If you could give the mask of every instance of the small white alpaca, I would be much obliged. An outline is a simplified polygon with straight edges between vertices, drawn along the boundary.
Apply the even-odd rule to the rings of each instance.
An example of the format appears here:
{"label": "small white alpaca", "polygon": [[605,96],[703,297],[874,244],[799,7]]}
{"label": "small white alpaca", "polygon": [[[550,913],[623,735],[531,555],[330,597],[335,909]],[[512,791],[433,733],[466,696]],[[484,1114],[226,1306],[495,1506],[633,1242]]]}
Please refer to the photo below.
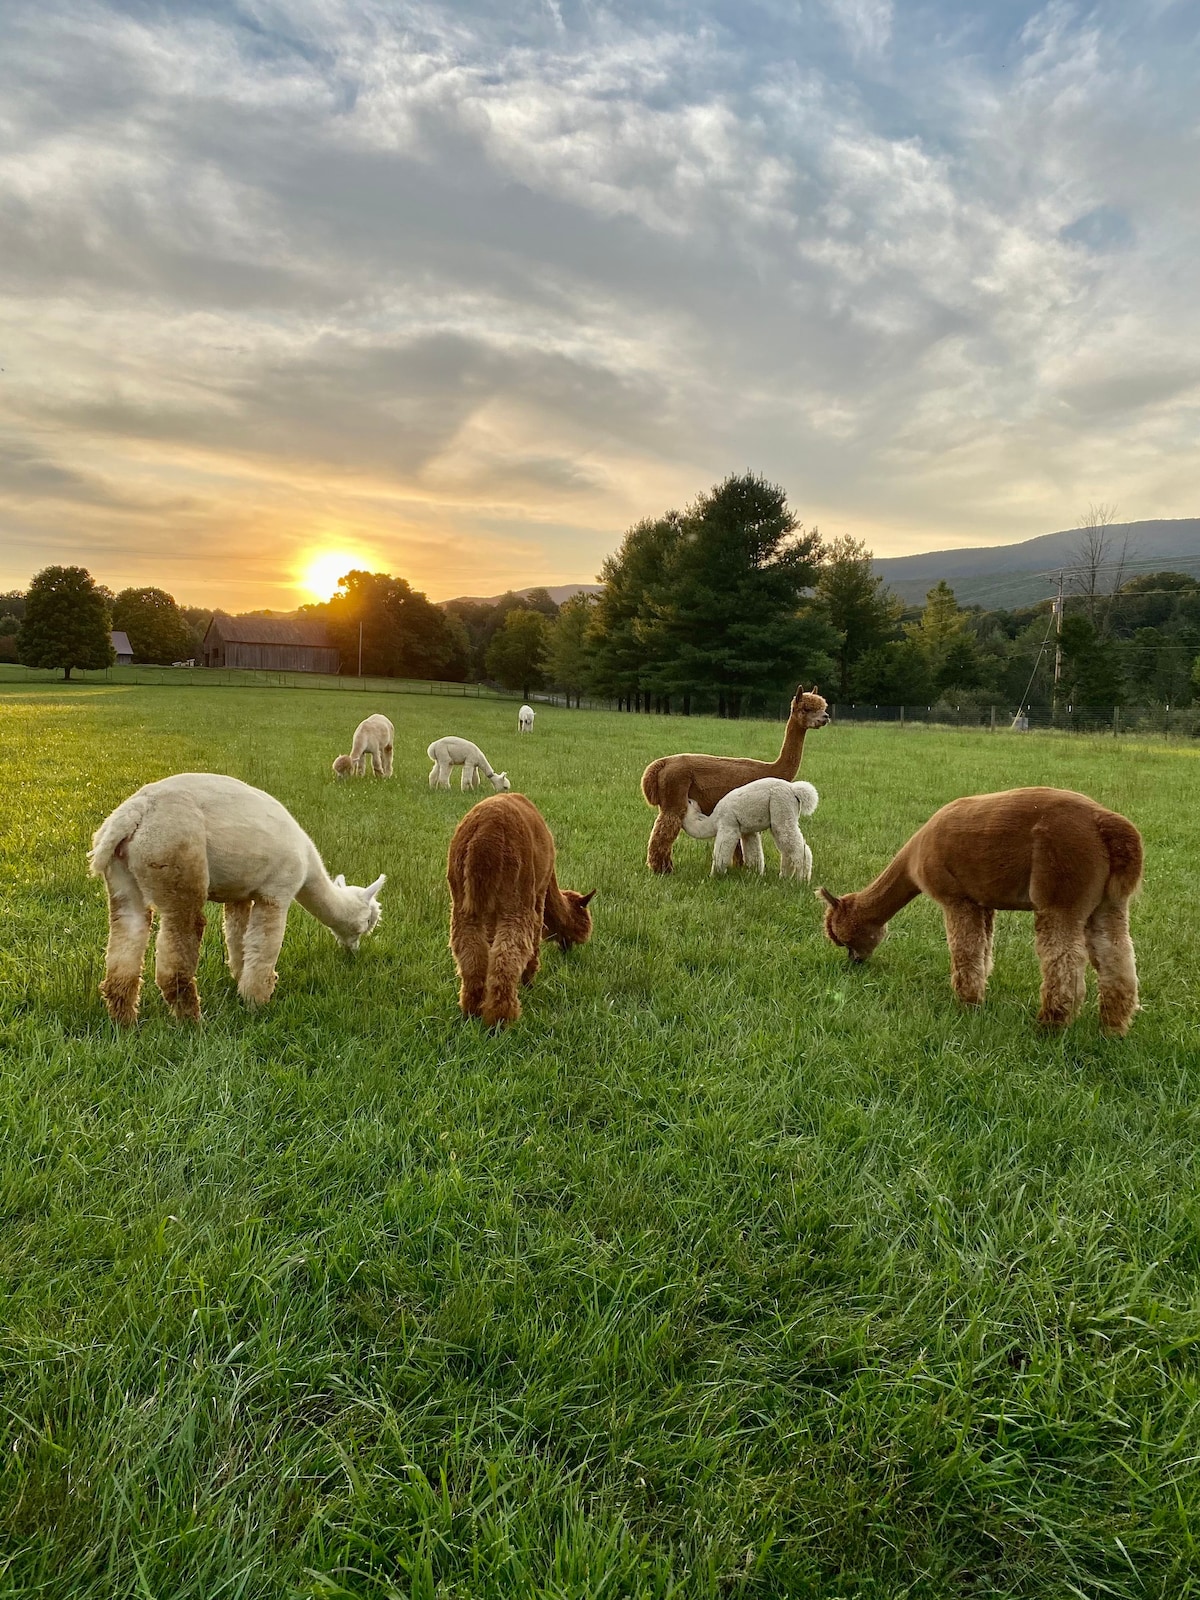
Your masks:
{"label": "small white alpaca", "polygon": [[289,906],[295,899],[353,951],[381,920],[378,898],[385,876],[366,887],[347,886],[342,875],[331,880],[312,841],[279,800],[232,777],[208,773],[183,773],[146,785],[118,806],[96,831],[89,859],[91,873],[106,880],[109,903],[109,935],[102,993],[111,1018],[121,1025],[137,1021],[145,953],[157,909],[156,983],[175,1016],[197,1021],[201,1012],[195,978],[208,901],[224,902],[224,930],[229,966],[244,1001],[253,1006],[268,1002],[276,985],[275,963],[282,945]]}
{"label": "small white alpaca", "polygon": [[778,778],[761,778],[733,790],[721,799],[707,817],[694,799],[689,798],[683,828],[693,838],[715,838],[711,873],[724,873],[731,863],[737,844],[741,843],[746,867],[763,873],[765,865],[761,839],[762,832],[769,829],[781,854],[780,876],[811,880],[812,853],[799,829],[798,815],[810,815],[816,810],[819,796],[814,786],[804,781],[791,782]]}
{"label": "small white alpaca", "polygon": [[462,766],[461,789],[466,790],[478,786],[480,772],[487,776],[496,792],[511,791],[511,784],[505,772],[496,772],[479,747],[470,741],[456,736],[445,736],[432,742],[426,753],[434,763],[428,779],[430,788],[449,789],[452,768]]}
{"label": "small white alpaca", "polygon": [[390,720],[382,714],[374,714],[361,721],[355,731],[350,754],[338,756],[333,763],[333,771],[338,778],[351,774],[362,777],[369,761],[372,775],[393,776],[394,727]]}
{"label": "small white alpaca", "polygon": [[521,705],[518,714],[518,733],[532,732],[535,714],[532,708],[527,705]]}

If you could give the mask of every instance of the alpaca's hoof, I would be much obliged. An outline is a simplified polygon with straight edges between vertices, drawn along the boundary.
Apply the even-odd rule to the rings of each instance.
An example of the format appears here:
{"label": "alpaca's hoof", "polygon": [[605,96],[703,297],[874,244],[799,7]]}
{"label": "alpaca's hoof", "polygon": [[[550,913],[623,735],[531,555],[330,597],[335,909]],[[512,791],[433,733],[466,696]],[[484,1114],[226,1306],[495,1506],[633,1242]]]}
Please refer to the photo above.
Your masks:
{"label": "alpaca's hoof", "polygon": [[141,983],[140,978],[135,980],[107,980],[98,987],[110,1018],[117,1025],[123,1027],[133,1026],[138,1019]]}
{"label": "alpaca's hoof", "polygon": [[521,1004],[514,996],[512,999],[485,1005],[482,1011],[482,1019],[485,1026],[490,1029],[499,1031],[518,1020],[521,1014]]}
{"label": "alpaca's hoof", "polygon": [[664,861],[648,860],[648,866],[651,872],[660,875],[667,875],[673,873],[673,861],[669,859]]}

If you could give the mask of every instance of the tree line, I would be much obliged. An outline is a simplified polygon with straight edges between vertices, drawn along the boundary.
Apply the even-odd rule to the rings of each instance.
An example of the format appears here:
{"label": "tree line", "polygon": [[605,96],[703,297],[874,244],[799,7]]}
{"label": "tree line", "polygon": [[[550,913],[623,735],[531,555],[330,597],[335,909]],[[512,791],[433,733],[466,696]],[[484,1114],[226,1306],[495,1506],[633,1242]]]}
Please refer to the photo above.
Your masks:
{"label": "tree line", "polygon": [[[1020,708],[1052,702],[1076,723],[1123,704],[1187,706],[1200,696],[1200,578],[1168,571],[1125,578],[1120,562],[1107,591],[1101,580],[1105,542],[1093,528],[1059,616],[1051,599],[1014,609],[963,608],[944,580],[929,590],[923,607],[905,606],[874,572],[871,550],[849,536],[826,540],[800,522],[781,487],[751,472],[726,478],[685,508],[636,522],[601,568],[599,594],[578,593],[559,607],[544,588],[487,602],[463,600],[437,605],[399,576],[355,571],[345,574],[333,599],[301,610],[325,622],[347,672],[379,676],[489,682],[530,695],[550,688],[576,701],[593,696],[632,711],[729,716],[773,714],[801,681],[819,683],[830,700],[843,704]],[[110,663],[109,628],[127,631],[137,661],[169,662],[194,656],[211,613],[180,606],[161,588],[106,591],[82,568],[51,567],[36,576],[27,595],[0,596],[0,635],[28,665],[93,668]]]}

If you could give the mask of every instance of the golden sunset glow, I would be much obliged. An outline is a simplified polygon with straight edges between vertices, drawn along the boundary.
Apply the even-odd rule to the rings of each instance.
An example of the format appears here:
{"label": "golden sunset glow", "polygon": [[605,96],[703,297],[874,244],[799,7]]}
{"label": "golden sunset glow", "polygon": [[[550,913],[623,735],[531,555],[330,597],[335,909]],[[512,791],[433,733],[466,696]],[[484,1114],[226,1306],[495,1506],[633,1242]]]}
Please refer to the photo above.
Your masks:
{"label": "golden sunset glow", "polygon": [[340,577],[353,570],[371,570],[370,562],[364,556],[343,551],[321,551],[312,554],[307,558],[300,575],[299,584],[314,600],[327,601],[337,591]]}

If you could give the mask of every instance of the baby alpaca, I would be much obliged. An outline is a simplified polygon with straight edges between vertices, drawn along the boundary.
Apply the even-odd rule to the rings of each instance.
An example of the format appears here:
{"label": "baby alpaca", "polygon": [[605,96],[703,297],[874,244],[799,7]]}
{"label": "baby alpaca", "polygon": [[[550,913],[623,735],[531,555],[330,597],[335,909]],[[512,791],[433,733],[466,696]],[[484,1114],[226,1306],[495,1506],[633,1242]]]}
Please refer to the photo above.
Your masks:
{"label": "baby alpaca", "polygon": [[480,771],[488,777],[497,793],[511,790],[511,784],[506,773],[495,771],[479,747],[468,740],[455,736],[446,736],[434,741],[428,748],[427,755],[435,763],[428,780],[431,788],[449,789],[452,768],[462,766],[461,788],[465,790],[478,786]]}
{"label": "baby alpaca", "polygon": [[364,719],[356,728],[350,755],[351,769],[356,776],[364,776],[368,762],[373,776],[391,777],[393,773],[394,730],[391,721],[383,714],[374,714]]}
{"label": "baby alpaca", "polygon": [[1032,910],[1042,981],[1039,1023],[1052,1028],[1067,1024],[1078,1012],[1084,999],[1086,962],[1095,968],[1099,984],[1101,1027],[1124,1035],[1139,1005],[1134,953],[1128,930],[1128,904],[1142,881],[1143,843],[1134,824],[1078,792],[1038,787],[961,798],[942,808],[908,841],[884,872],[864,890],[838,898],[822,888],[815,892],[826,903],[825,934],[857,961],[864,961],[884,938],[889,917],[922,892],[941,904],[950,951],[952,987],[964,1004],[981,1004],[991,969],[995,910]]}
{"label": "baby alpaca", "polygon": [[800,830],[797,816],[813,814],[819,802],[816,788],[804,781],[791,783],[779,778],[764,778],[736,788],[718,802],[710,816],[705,816],[696,800],[689,798],[683,825],[685,833],[694,838],[715,838],[711,873],[725,873],[740,841],[746,867],[763,873],[764,867],[761,833],[769,829],[780,852],[780,876],[811,880],[812,854]]}
{"label": "baby alpaca", "polygon": [[532,708],[527,705],[522,705],[519,710],[518,717],[518,733],[532,732],[535,714]]}
{"label": "baby alpaca", "polygon": [[104,878],[108,890],[110,927],[102,992],[110,1017],[121,1025],[137,1021],[144,959],[155,909],[159,916],[155,981],[175,1016],[199,1021],[200,1007],[195,977],[205,922],[205,902],[223,902],[228,963],[243,999],[254,1007],[271,999],[289,906],[294,898],[352,950],[377,926],[382,912],[377,897],[386,880],[382,875],[366,888],[347,886],[343,877],[331,880],[312,841],[281,803],[268,794],[231,777],[207,773],[184,773],[144,786],[115,809],[95,833],[89,858],[91,874]]}
{"label": "baby alpaca", "polygon": [[452,899],[450,944],[461,981],[459,1005],[465,1016],[480,1016],[489,1028],[516,1021],[521,1013],[518,985],[530,983],[539,968],[540,940],[553,938],[562,950],[590,939],[593,924],[587,907],[595,891],[584,895],[559,889],[555,877],[555,842],[537,807],[523,794],[504,794],[486,798],[473,807],[458,825],[449,848],[447,874]]}

